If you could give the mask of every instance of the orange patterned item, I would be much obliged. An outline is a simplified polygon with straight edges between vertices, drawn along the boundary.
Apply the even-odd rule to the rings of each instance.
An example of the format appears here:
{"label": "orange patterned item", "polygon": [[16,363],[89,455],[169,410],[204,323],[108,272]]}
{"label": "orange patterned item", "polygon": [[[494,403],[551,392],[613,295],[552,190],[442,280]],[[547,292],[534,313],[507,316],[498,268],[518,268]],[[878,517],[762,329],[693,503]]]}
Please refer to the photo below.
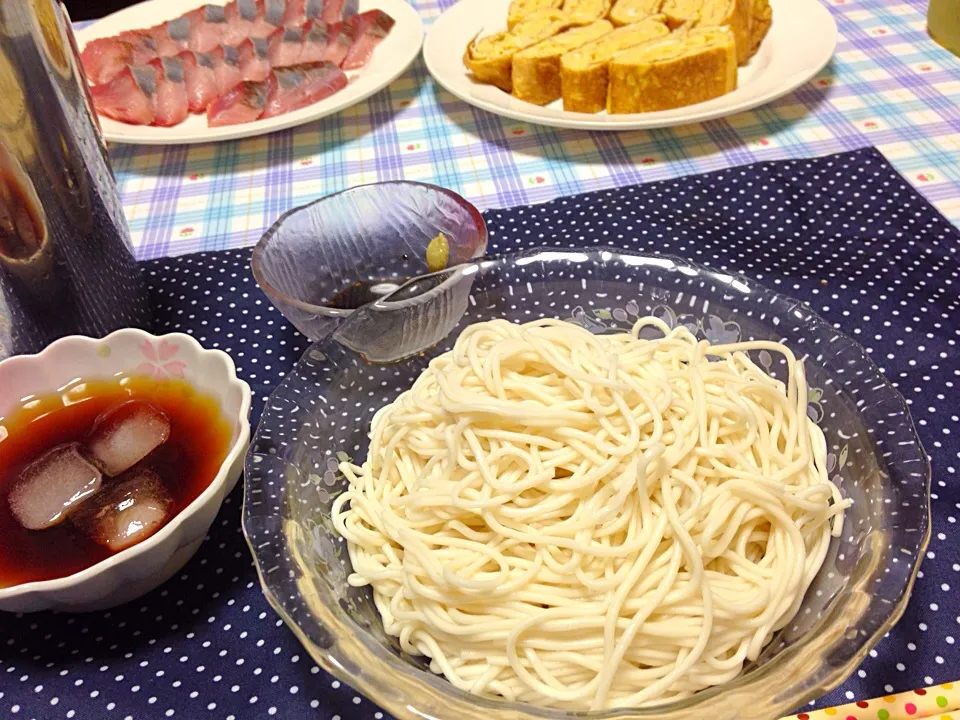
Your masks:
{"label": "orange patterned item", "polygon": [[867,700],[827,709],[799,713],[782,720],[917,720],[924,718],[931,720],[960,720],[960,681]]}

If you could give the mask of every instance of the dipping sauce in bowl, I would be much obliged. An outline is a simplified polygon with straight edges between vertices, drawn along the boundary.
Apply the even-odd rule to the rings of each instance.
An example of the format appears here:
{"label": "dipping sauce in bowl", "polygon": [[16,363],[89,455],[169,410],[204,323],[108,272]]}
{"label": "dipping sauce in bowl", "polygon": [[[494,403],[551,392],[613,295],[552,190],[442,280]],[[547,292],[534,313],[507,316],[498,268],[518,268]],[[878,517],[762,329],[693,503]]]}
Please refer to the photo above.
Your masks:
{"label": "dipping sauce in bowl", "polygon": [[77,380],[49,395],[30,397],[0,420],[0,587],[64,577],[85,569],[149,537],[190,504],[216,478],[230,446],[232,432],[215,399],[200,392],[184,380],[129,375],[103,380]]}
{"label": "dipping sauce in bowl", "polygon": [[390,181],[358,186],[333,194],[287,212],[274,223],[254,248],[250,264],[256,281],[274,305],[307,337],[316,341],[334,330],[351,312],[385,296],[412,279],[467,263],[486,254],[487,228],[478,210],[456,193],[441,187],[409,181]]}

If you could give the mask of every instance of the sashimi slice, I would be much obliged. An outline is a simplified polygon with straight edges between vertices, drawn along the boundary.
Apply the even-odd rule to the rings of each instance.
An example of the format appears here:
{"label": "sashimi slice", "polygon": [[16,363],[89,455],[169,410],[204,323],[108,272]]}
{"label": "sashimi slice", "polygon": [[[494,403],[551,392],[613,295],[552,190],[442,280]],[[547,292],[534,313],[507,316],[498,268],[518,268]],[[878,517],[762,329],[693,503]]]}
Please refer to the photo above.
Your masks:
{"label": "sashimi slice", "polygon": [[262,18],[262,1],[252,0],[233,0],[224,7],[224,11],[227,28],[223,43],[229,45],[237,45],[247,38],[259,36],[256,31],[259,22]]}
{"label": "sashimi slice", "polygon": [[143,30],[123,31],[116,36],[118,40],[130,43],[136,49],[135,64],[145,64],[159,55],[159,50],[152,29]]}
{"label": "sashimi slice", "polygon": [[[306,3],[304,12],[307,20],[322,21],[324,0],[307,0]],[[356,4],[359,0],[346,0],[350,4]]]}
{"label": "sashimi slice", "polygon": [[266,38],[279,27],[283,26],[283,20],[286,9],[286,0],[235,0],[224,7],[224,13],[227,26],[224,42],[229,45],[235,45],[247,38]]}
{"label": "sashimi slice", "polygon": [[320,19],[327,24],[338,22],[351,16],[357,12],[358,0],[321,0],[322,4]]}
{"label": "sashimi slice", "polygon": [[81,60],[88,80],[94,84],[102,84],[111,80],[123,70],[127,65],[136,64],[143,64],[156,57],[156,52],[139,49],[132,43],[113,37],[93,40],[86,45],[81,55]]}
{"label": "sashimi slice", "polygon": [[271,35],[268,41],[268,56],[273,68],[296,65],[301,62],[300,57],[303,49],[304,31],[302,27],[293,26],[277,30]]}
{"label": "sashimi slice", "polygon": [[214,61],[209,55],[190,51],[184,51],[177,56],[183,65],[184,79],[186,87],[188,107],[190,111],[195,113],[204,112],[210,104],[216,100],[219,94],[219,88],[216,77]]}
{"label": "sashimi slice", "polygon": [[304,27],[304,33],[303,44],[300,55],[300,61],[304,63],[323,61],[326,54],[329,41],[328,28],[326,24],[319,21],[309,21]]}
{"label": "sashimi slice", "polygon": [[268,54],[269,47],[268,40],[261,38],[248,38],[237,47],[241,75],[243,80],[262,81],[269,75],[272,66]]}
{"label": "sashimi slice", "polygon": [[253,121],[259,118],[265,108],[267,99],[268,81],[257,82],[249,81],[243,81],[210,105],[207,111],[207,119],[209,127],[214,127],[244,123]]}
{"label": "sashimi slice", "polygon": [[287,0],[285,13],[283,19],[283,25],[287,27],[294,25],[301,25],[308,21],[321,19],[323,6],[323,0]]}
{"label": "sashimi slice", "polygon": [[282,23],[285,27],[301,25],[306,19],[306,0],[287,0],[284,15],[282,19]]}
{"label": "sashimi slice", "polygon": [[156,91],[156,82],[153,69],[149,66],[127,66],[109,82],[91,87],[90,94],[97,112],[109,118],[134,125],[148,125],[154,121],[156,112],[154,98]]}
{"label": "sashimi slice", "polygon": [[354,70],[363,67],[369,60],[375,48],[387,35],[395,23],[394,19],[382,10],[377,9],[354,15],[344,22],[353,28],[355,39],[339,66],[346,70]]}
{"label": "sashimi slice", "polygon": [[268,82],[270,86],[266,106],[260,118],[273,117],[305,107],[332,95],[346,86],[348,79],[341,69],[331,63],[308,63],[293,67],[274,69]]}
{"label": "sashimi slice", "polygon": [[286,10],[286,0],[264,0],[263,5],[263,17],[267,24],[271,25],[275,29],[279,27],[283,27],[283,21]]}
{"label": "sashimi slice", "polygon": [[189,15],[183,15],[162,25],[166,32],[169,39],[177,44],[182,49],[189,49],[190,37],[190,32],[192,23]]}
{"label": "sashimi slice", "polygon": [[262,118],[273,117],[302,108],[328,97],[347,85],[348,79],[341,69],[330,63],[309,63],[291,67],[274,69],[266,80],[261,82],[243,81],[209,107],[207,112],[208,124],[213,127],[250,122]]}
{"label": "sashimi slice", "polygon": [[328,44],[322,60],[339,66],[343,61],[354,42],[355,37],[353,27],[347,23],[341,22],[337,22],[328,26]]}
{"label": "sashimi slice", "polygon": [[197,52],[208,52],[224,42],[228,34],[225,10],[222,6],[205,5],[187,13],[183,16],[189,20],[188,41],[188,48]]}
{"label": "sashimi slice", "polygon": [[239,63],[239,55],[237,49],[227,46],[221,46],[208,53],[214,62],[214,67],[218,88],[218,96],[221,96],[243,81],[243,77]]}
{"label": "sashimi slice", "polygon": [[189,113],[189,108],[183,67],[179,58],[157,58],[149,64],[155,71],[156,83],[156,113],[153,121],[153,125],[164,126],[174,126],[184,121]]}
{"label": "sashimi slice", "polygon": [[188,49],[189,41],[189,30],[190,26],[189,19],[183,17],[155,26],[144,31],[150,35],[156,46],[158,56],[163,57],[173,56],[182,51]]}

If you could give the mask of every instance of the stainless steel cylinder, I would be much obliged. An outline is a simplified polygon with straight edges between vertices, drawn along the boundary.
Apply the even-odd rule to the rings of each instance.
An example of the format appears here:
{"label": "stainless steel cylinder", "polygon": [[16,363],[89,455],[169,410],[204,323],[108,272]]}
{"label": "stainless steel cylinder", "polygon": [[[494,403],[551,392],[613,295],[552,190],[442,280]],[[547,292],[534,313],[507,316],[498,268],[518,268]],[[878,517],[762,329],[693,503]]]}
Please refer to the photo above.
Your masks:
{"label": "stainless steel cylinder", "polygon": [[0,0],[0,359],[13,354],[39,351],[52,340],[70,334],[101,336],[123,326],[148,327],[151,313],[145,283],[138,269],[107,156],[92,107],[66,11],[58,0]]}

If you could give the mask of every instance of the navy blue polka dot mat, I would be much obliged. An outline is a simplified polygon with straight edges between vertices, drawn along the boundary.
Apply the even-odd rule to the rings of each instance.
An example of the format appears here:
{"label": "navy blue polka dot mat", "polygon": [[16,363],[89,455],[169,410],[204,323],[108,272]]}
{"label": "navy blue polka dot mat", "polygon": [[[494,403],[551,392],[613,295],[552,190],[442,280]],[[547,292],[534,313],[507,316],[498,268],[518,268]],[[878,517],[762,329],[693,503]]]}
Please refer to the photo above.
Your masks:
{"label": "navy blue polka dot mat", "polygon": [[[827,706],[960,679],[960,478],[960,423],[954,383],[960,382],[959,232],[910,188],[875,150],[867,149],[818,159],[765,163],[701,176],[564,198],[542,205],[486,212],[492,254],[540,246],[618,246],[679,255],[724,270],[742,272],[772,289],[799,298],[861,342],[906,397],[933,465],[931,544],[906,615],[845,684],[815,704]],[[112,611],[71,616],[51,613],[0,616],[0,717],[140,720],[169,717],[194,719],[319,718],[326,720],[380,720],[388,715],[318,668],[264,600],[240,526],[241,487],[229,495],[203,546],[182,572],[149,595]],[[267,396],[308,345],[259,291],[249,271],[249,249],[191,255],[145,263],[157,316],[156,332],[182,331],[194,335],[203,345],[227,350],[254,391],[254,423]]]}

